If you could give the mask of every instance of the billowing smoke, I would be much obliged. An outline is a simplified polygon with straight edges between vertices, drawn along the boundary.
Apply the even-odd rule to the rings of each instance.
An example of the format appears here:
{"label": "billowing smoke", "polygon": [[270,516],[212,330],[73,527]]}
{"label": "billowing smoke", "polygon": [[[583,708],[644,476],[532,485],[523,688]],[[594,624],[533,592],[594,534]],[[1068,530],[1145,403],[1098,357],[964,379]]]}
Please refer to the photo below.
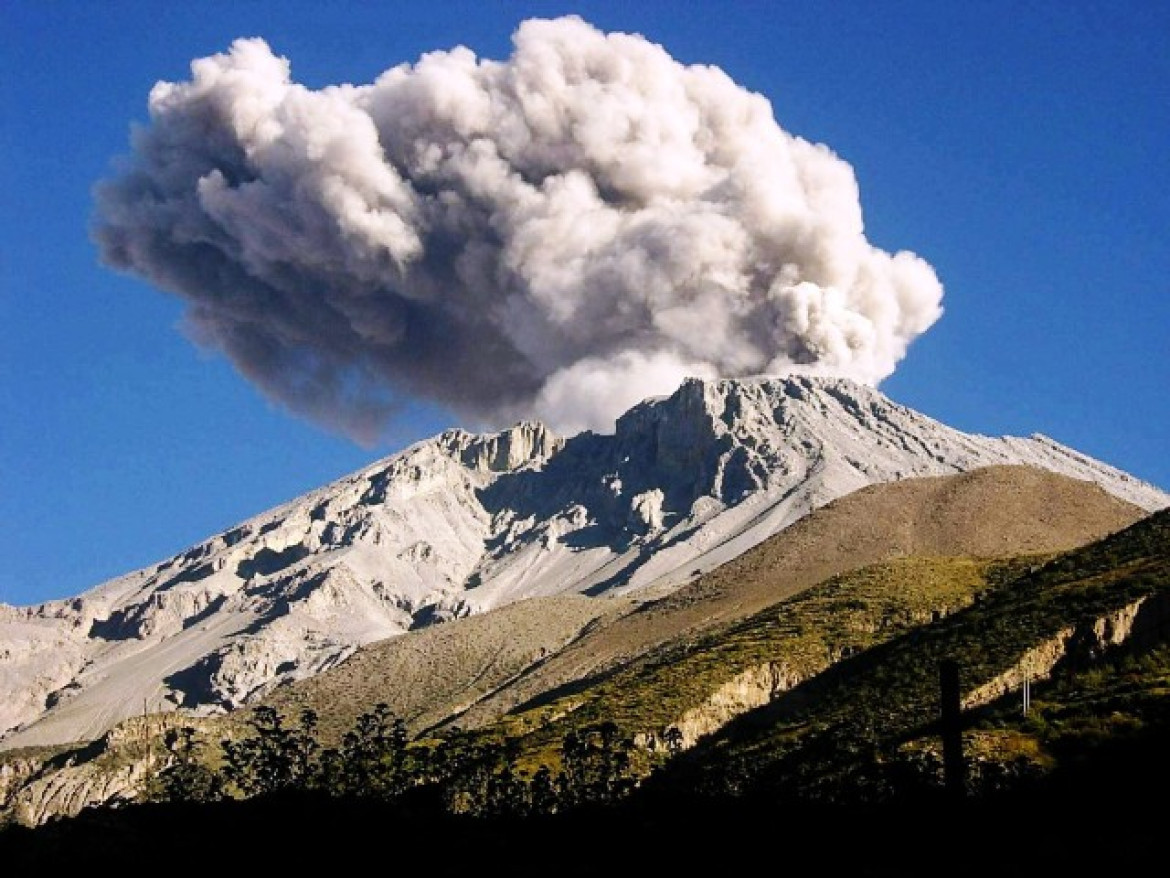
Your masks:
{"label": "billowing smoke", "polygon": [[237,40],[228,53],[194,61],[190,82],[156,84],[149,97],[150,123],[132,133],[133,153],[118,176],[98,185],[94,233],[104,259],[188,300],[188,329],[195,341],[223,351],[244,375],[291,409],[369,442],[407,397],[436,401],[480,427],[536,416],[562,430],[611,429],[614,416],[644,397],[672,391],[683,377],[824,372],[876,383],[893,371],[911,341],[939,318],[942,289],[930,265],[908,251],[889,254],[867,243],[853,169],[825,148],[781,130],[767,100],[742,88],[714,66],[684,66],[642,36],[600,32],[577,17],[523,22],[508,61],[481,60],[465,48],[435,52],[385,71],[373,84],[310,89],[290,81],[290,65],[259,39]]}

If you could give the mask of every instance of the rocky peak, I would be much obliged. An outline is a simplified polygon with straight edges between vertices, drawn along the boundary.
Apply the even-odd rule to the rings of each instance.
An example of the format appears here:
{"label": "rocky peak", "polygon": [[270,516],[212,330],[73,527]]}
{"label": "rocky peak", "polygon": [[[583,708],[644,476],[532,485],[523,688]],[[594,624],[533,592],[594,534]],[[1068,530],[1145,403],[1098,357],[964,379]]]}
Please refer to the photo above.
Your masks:
{"label": "rocky peak", "polygon": [[633,407],[617,421],[616,435],[620,439],[644,439],[652,435],[661,448],[691,447],[729,433],[749,439],[795,421],[829,414],[831,409],[838,409],[861,419],[882,414],[887,410],[899,409],[874,389],[845,378],[800,375],[787,377],[761,377],[709,380],[689,377],[672,395],[648,399]]}
{"label": "rocky peak", "polygon": [[540,465],[563,447],[565,441],[542,423],[535,421],[524,421],[497,433],[473,434],[459,429],[446,431],[437,440],[440,446],[467,468],[480,473],[496,473],[511,472],[530,464]]}
{"label": "rocky peak", "polygon": [[667,397],[648,399],[635,406],[617,420],[615,437],[619,445],[642,448],[657,467],[682,471],[692,469],[720,434],[727,431],[720,422],[723,407],[718,383],[692,378],[686,380],[675,393]]}
{"label": "rocky peak", "polygon": [[806,471],[820,461],[834,431],[839,432],[843,423],[884,418],[885,398],[872,389],[845,379],[794,375],[788,378],[688,379],[671,396],[649,399],[631,409],[618,420],[615,435],[626,483],[660,486],[666,494],[666,508],[684,512],[697,497],[710,496],[728,505],[778,479]]}

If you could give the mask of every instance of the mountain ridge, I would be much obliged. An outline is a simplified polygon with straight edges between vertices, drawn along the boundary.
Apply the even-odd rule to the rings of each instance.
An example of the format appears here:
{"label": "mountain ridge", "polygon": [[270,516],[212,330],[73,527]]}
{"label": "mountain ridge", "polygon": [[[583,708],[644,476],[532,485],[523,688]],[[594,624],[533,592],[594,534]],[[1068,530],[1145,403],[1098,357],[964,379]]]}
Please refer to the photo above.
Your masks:
{"label": "mountain ridge", "polygon": [[315,675],[347,658],[361,644],[524,599],[570,592],[619,595],[681,587],[698,571],[716,568],[824,504],[869,484],[964,471],[995,464],[1028,464],[1093,482],[1147,510],[1170,504],[1165,492],[1041,436],[993,438],[961,433],[849,380],[803,377],[686,382],[671,396],[643,401],[617,420],[613,435],[585,433],[565,439],[532,421],[489,435],[451,429],[252,518],[170,559],[100,585],[76,598],[25,608],[0,607],[0,632],[7,660],[0,674],[0,747],[47,742],[34,729],[40,719],[55,716],[54,733],[91,738],[120,719],[140,712],[181,708],[206,713],[248,704],[282,683]]}

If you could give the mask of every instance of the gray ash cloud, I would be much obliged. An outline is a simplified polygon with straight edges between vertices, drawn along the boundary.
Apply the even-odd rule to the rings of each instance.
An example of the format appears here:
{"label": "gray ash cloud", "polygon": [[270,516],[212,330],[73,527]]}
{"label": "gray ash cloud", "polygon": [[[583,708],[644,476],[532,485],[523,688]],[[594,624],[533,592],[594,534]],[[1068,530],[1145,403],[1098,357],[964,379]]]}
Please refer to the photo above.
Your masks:
{"label": "gray ash cloud", "polygon": [[434,52],[386,71],[371,84],[310,89],[292,81],[290,64],[260,39],[238,39],[227,53],[195,60],[189,82],[157,84],[149,96],[149,122],[132,133],[132,152],[117,175],[97,186],[94,232],[103,260],[187,301],[187,331],[198,343],[222,351],[249,380],[290,409],[366,441],[374,440],[405,398],[423,398],[444,405],[477,427],[502,426],[519,418],[538,417],[561,430],[611,429],[614,416],[643,397],[670,392],[682,378],[806,372],[840,375],[873,384],[892,373],[911,341],[940,317],[942,288],[931,266],[911,252],[886,253],[865,239],[857,184],[851,167],[828,149],[782,130],[766,98],[742,88],[716,67],[678,64],[663,48],[637,35],[601,32],[577,17],[522,22],[508,60],[480,59],[464,47]]}

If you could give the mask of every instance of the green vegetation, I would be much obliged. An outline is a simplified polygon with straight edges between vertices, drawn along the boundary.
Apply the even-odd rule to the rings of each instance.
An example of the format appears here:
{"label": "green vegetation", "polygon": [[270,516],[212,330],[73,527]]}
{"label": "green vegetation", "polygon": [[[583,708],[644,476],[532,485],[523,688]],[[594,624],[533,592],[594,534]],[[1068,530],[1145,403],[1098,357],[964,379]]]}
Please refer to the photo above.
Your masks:
{"label": "green vegetation", "polygon": [[[315,737],[315,714],[302,712],[299,726],[287,729],[273,708],[259,708],[250,714],[251,733],[223,741],[223,788],[238,796],[253,796],[297,786],[343,795],[366,795],[392,798],[420,786],[432,786],[451,812],[479,814],[553,813],[583,805],[619,801],[684,748],[679,722],[709,701],[721,688],[760,667],[782,668],[789,681],[809,680],[845,659],[852,661],[897,638],[961,610],[1040,560],[986,561],[958,558],[903,558],[844,574],[725,628],[667,648],[590,684],[528,706],[488,728],[407,743],[403,722],[390,717],[384,705],[361,717],[337,749],[323,748]],[[171,770],[192,771],[178,755]]]}
{"label": "green vegetation", "polygon": [[1053,767],[1074,768],[1089,765],[1109,751],[1141,746],[1144,741],[1170,740],[1170,644],[1160,642],[1147,650],[1123,648],[1083,669],[1063,675],[1034,689],[1031,708],[1026,718],[1015,703],[1001,702],[983,714],[977,729],[983,733],[1012,733],[1031,747],[1048,756]]}
{"label": "green vegetation", "polygon": [[612,722],[625,736],[645,742],[652,752],[635,759],[635,769],[644,775],[661,762],[667,734],[690,711],[701,707],[723,687],[757,668],[774,667],[787,678],[802,680],[812,677],[834,664],[968,605],[1002,578],[1006,563],[957,558],[903,558],[837,576],[820,585],[725,628],[670,645],[615,672],[518,710],[483,735],[504,735],[523,740],[521,770],[556,763],[560,743],[567,735]]}
{"label": "green vegetation", "polygon": [[168,756],[144,784],[144,798],[149,801],[203,803],[307,792],[341,798],[359,798],[390,802],[425,789],[447,812],[485,816],[549,814],[587,805],[614,803],[634,788],[637,779],[633,767],[634,744],[611,723],[565,736],[558,758],[558,772],[545,765],[525,777],[516,772],[520,743],[515,738],[498,745],[483,736],[454,735],[444,740],[408,742],[404,723],[381,704],[362,716],[335,749],[322,747],[317,737],[316,718],[312,711],[303,711],[295,725],[286,725],[285,718],[269,706],[252,710],[248,733],[219,741],[218,750],[188,727],[173,728],[164,735]]}
{"label": "green vegetation", "polygon": [[[1161,513],[1087,549],[1066,553],[983,592],[972,606],[904,633],[839,664],[729,725],[670,767],[658,781],[664,788],[701,789],[711,796],[763,795],[776,800],[878,801],[937,794],[942,784],[938,736],[938,667],[945,658],[960,662],[964,692],[972,693],[991,680],[1004,679],[1006,692],[986,706],[969,709],[966,739],[969,793],[983,797],[1031,785],[1092,752],[1094,744],[1167,731],[1167,666],[1164,642],[1170,630],[1170,516]],[[1052,683],[1037,686],[1034,707],[1027,720],[1008,721],[1020,707],[1019,685],[1009,683],[1049,644]],[[1129,607],[1133,628],[1124,648],[1106,648],[1111,617],[1120,625]]]}

